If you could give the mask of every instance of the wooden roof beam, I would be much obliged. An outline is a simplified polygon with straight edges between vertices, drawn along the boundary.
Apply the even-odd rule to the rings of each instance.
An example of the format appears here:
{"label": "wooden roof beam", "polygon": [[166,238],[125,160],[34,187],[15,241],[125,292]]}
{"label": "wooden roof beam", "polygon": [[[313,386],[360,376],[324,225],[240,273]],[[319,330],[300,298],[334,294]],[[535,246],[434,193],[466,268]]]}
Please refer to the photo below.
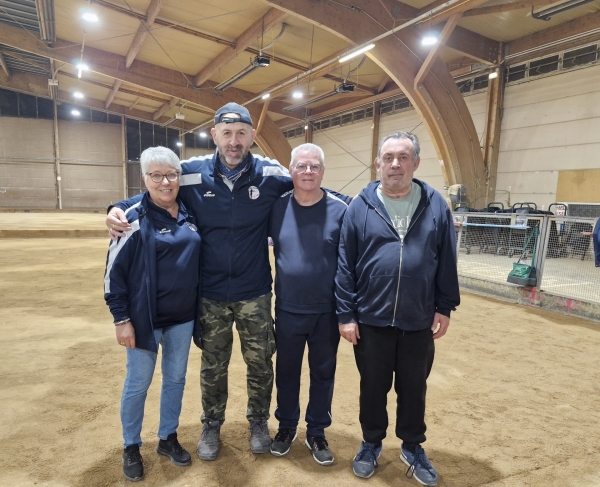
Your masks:
{"label": "wooden roof beam", "polygon": [[[445,45],[480,62],[492,65],[496,62],[498,54],[498,42],[494,40],[469,30],[460,26],[456,26]],[[432,3],[420,10],[401,2],[397,2],[400,6],[403,18],[413,18],[438,6],[449,0],[441,0]],[[435,16],[434,21],[437,25],[444,18]],[[474,4],[468,3],[469,6],[474,7]],[[447,12],[449,12],[456,13],[453,9]],[[450,17],[450,13],[446,17]]]}
{"label": "wooden roof beam", "polygon": [[391,81],[391,77],[386,73],[384,73],[384,75],[375,94],[378,94],[383,92],[387,84]]}
{"label": "wooden roof beam", "polygon": [[[0,80],[0,87],[11,89],[31,94],[35,96],[48,98],[47,77],[23,72],[15,72],[9,81],[4,81]],[[150,122],[153,122],[152,117],[150,113],[142,110],[134,110],[125,106],[113,104],[110,113],[117,114]],[[86,97],[85,99],[77,102],[78,106],[105,111],[104,101]],[[67,103],[73,103],[72,94],[64,91],[59,91],[57,100]],[[191,123],[177,120],[170,126],[174,128],[192,129],[195,125]],[[167,116],[154,121],[156,123],[164,123],[170,120]]]}
{"label": "wooden roof beam", "polygon": [[154,112],[152,116],[153,120],[157,120],[161,117],[167,112],[174,107],[175,107],[180,100],[176,97],[172,97],[169,101],[166,102]]}
{"label": "wooden roof beam", "polygon": [[105,100],[105,109],[108,109],[111,104],[113,101],[123,81],[116,79],[114,82],[112,87],[106,99]]}
{"label": "wooden roof beam", "polygon": [[471,31],[457,25],[447,41],[446,46],[459,52],[476,61],[490,65],[494,65],[498,59],[499,42]]}
{"label": "wooden roof beam", "polygon": [[249,46],[259,37],[265,33],[286,16],[285,12],[271,7],[266,14],[257,20],[236,38],[234,47],[227,47],[222,51],[197,73],[193,81],[194,86],[198,87],[206,81],[217,71],[235,58],[239,53],[244,51]]}
{"label": "wooden roof beam", "polygon": [[152,0],[146,12],[146,20],[140,20],[140,24],[126,55],[126,61],[125,65],[127,69],[130,67],[141,47],[150,28],[152,27],[165,0]]}
{"label": "wooden roof beam", "polygon": [[458,23],[462,15],[463,14],[459,12],[450,17],[443,28],[437,43],[431,49],[414,79],[414,84],[415,90],[429,72],[434,62],[438,59],[438,55],[447,40]]}

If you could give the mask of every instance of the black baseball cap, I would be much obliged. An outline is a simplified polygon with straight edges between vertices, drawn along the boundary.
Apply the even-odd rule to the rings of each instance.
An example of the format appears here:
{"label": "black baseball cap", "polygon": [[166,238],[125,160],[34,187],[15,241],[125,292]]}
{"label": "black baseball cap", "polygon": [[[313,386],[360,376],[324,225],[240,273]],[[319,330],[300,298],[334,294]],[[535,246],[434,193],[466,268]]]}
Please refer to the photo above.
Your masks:
{"label": "black baseball cap", "polygon": [[[215,115],[214,120],[215,125],[222,122],[227,123],[232,123],[239,122],[248,124],[251,126],[253,125],[251,117],[249,111],[245,107],[233,102],[231,102],[218,109]],[[240,117],[224,117],[228,114],[235,114]]]}

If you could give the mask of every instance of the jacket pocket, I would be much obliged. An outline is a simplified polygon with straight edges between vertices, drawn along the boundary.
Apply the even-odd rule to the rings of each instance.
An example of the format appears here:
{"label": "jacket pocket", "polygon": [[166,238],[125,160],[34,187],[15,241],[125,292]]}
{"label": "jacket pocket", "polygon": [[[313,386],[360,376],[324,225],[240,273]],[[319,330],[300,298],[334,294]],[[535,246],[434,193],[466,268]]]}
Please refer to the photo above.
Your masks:
{"label": "jacket pocket", "polygon": [[398,275],[382,275],[378,276],[371,276],[369,280],[367,290],[359,305],[359,313],[367,315],[392,318],[394,310],[398,280]]}
{"label": "jacket pocket", "polygon": [[430,282],[425,278],[418,276],[414,276],[402,275],[399,304],[397,315],[403,319],[410,320],[421,320],[432,317],[435,312],[434,283]]}

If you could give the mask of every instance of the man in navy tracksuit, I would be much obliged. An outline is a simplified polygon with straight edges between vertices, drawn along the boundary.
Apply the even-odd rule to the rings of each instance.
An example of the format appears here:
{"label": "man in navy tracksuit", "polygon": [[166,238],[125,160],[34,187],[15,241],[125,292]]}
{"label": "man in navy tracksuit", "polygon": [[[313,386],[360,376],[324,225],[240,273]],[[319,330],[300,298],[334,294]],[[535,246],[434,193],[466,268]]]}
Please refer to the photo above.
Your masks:
{"label": "man in navy tracksuit", "polygon": [[[246,415],[251,433],[250,444],[253,453],[267,453],[270,449],[271,440],[267,424],[273,384],[272,356],[276,350],[271,313],[271,276],[267,243],[268,218],[273,204],[279,196],[293,187],[288,170],[274,160],[252,155],[249,151],[256,135],[248,109],[234,103],[228,103],[215,113],[215,127],[210,131],[218,151],[214,154],[183,161],[179,197],[196,216],[202,240],[201,297],[202,360],[201,364],[202,414],[203,430],[198,446],[198,456],[205,461],[217,459],[220,445],[220,427],[224,421],[228,393],[227,374],[233,339],[232,328],[235,321],[247,367],[248,402]],[[124,236],[123,231],[131,229],[122,210],[136,203],[142,197],[138,196],[119,204],[109,212],[107,223],[113,230],[111,236]]]}
{"label": "man in navy tracksuit", "polygon": [[402,441],[401,460],[408,465],[407,476],[413,476],[423,485],[436,485],[438,476],[421,446],[426,439],[425,410],[426,383],[434,358],[434,339],[443,337],[449,325],[450,313],[460,302],[456,262],[454,229],[450,209],[440,194],[423,182],[412,177],[420,162],[418,138],[411,133],[397,132],[383,138],[375,164],[380,174],[380,181],[371,182],[350,204],[345,216],[340,241],[336,295],[340,334],[354,345],[355,358],[360,375],[360,421],[364,440],[353,462],[353,471],[358,477],[369,478],[374,472],[388,425],[387,395],[393,383],[397,395],[396,434]]}
{"label": "man in navy tracksuit", "polygon": [[277,405],[275,416],[279,422],[279,428],[271,446],[271,453],[276,456],[284,456],[289,452],[296,435],[300,414],[299,397],[302,362],[305,348],[308,344],[308,359],[310,371],[309,400],[305,417],[307,424],[306,446],[311,450],[315,461],[321,465],[331,465],[334,460],[323,431],[331,424],[331,410],[337,350],[340,338],[335,310],[334,280],[337,267],[338,247],[341,225],[347,206],[345,202],[320,187],[324,172],[324,156],[321,148],[313,144],[302,144],[292,151],[290,170],[294,184],[294,190],[283,194],[273,206],[268,234],[273,238],[276,269],[275,285],[276,339],[278,352],[276,362]]}

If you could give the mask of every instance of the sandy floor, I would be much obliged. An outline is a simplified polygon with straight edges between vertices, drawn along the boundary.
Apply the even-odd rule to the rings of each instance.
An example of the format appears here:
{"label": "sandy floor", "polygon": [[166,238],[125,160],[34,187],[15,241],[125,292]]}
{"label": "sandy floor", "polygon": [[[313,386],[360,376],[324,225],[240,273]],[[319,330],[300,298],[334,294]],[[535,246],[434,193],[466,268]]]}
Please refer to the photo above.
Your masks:
{"label": "sandy floor", "polygon": [[[600,326],[570,317],[518,306],[463,293],[463,304],[453,316],[449,334],[437,343],[437,354],[428,394],[429,438],[425,446],[440,475],[440,486],[526,486],[545,487],[600,486]],[[104,239],[53,239],[0,239],[0,328],[3,338],[0,344],[0,486],[101,486],[132,485],[121,478],[119,401],[124,374],[124,350],[115,343],[113,326],[102,298],[102,279],[107,243]],[[392,423],[376,475],[366,482],[353,476],[350,465],[361,438],[357,415],[358,381],[350,344],[341,344],[333,409],[334,422],[327,435],[337,460],[332,467],[318,467],[305,447],[303,430],[288,457],[278,459],[270,455],[253,456],[249,451],[245,417],[245,373],[237,342],[230,370],[230,397],[226,423],[222,430],[222,453],[216,462],[201,462],[194,453],[200,432],[199,349],[192,350],[179,436],[184,446],[194,455],[191,467],[177,467],[155,453],[160,373],[156,377],[147,402],[143,452],[147,478],[140,486],[291,486],[326,485],[417,486],[415,479],[405,479],[403,464],[398,460],[399,440],[393,437]]]}

